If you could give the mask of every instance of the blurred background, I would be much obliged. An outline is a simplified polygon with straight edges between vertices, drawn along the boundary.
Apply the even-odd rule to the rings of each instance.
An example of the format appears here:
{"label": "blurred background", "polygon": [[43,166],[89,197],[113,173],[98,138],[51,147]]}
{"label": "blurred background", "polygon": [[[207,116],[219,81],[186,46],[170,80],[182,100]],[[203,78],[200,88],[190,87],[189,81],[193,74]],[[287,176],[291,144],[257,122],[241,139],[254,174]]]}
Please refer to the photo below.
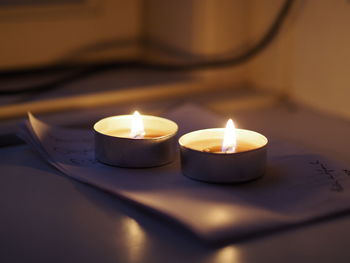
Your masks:
{"label": "blurred background", "polygon": [[350,163],[350,155],[347,147],[350,143],[350,0],[0,0],[0,147],[2,151],[1,182],[1,246],[2,258],[13,255],[17,258],[36,258],[60,261],[64,258],[77,258],[82,256],[91,262],[112,258],[125,258],[132,262],[148,261],[180,262],[179,258],[193,258],[192,262],[233,262],[245,260],[270,262],[293,261],[326,262],[348,262],[349,218],[339,216],[337,220],[323,220],[316,224],[252,242],[245,240],[221,249],[209,250],[166,227],[120,200],[82,184],[51,175],[55,173],[33,154],[16,133],[29,111],[45,122],[61,126],[92,129],[92,125],[102,117],[131,113],[136,109],[142,114],[162,116],[182,105],[188,106],[189,114],[200,119],[213,114],[218,120],[232,118],[237,127],[256,131],[265,135],[272,142],[289,143],[329,158]]}
{"label": "blurred background", "polygon": [[[181,103],[196,102],[227,116],[235,111],[273,108],[273,113],[282,108],[303,107],[317,114],[346,122],[350,117],[349,89],[350,81],[350,37],[348,28],[350,23],[350,1],[343,0],[186,0],[0,0],[0,114],[4,135],[13,130],[13,121],[24,117],[27,111],[42,114],[70,126],[78,119],[72,116],[72,121],[55,113],[66,112],[84,122],[90,122],[107,113],[125,112],[137,107],[151,113],[165,110]],[[266,114],[267,120],[271,112]]]}

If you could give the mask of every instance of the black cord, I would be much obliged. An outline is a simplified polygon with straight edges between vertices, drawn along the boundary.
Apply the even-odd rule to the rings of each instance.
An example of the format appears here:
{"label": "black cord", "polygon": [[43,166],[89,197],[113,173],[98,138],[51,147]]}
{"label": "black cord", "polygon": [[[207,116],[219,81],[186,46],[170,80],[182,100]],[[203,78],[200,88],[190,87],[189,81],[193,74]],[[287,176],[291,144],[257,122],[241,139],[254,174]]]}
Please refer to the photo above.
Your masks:
{"label": "black cord", "polygon": [[[63,77],[49,82],[44,84],[38,85],[27,86],[23,88],[12,89],[6,90],[0,90],[0,96],[27,94],[33,94],[45,92],[53,90],[77,80],[82,79],[88,76],[109,70],[121,68],[119,69],[132,68],[138,63],[131,61],[125,61],[127,62],[114,63],[112,68],[111,65],[101,65],[97,67],[87,67],[74,72]],[[53,71],[57,71],[54,68]]]}
{"label": "black cord", "polygon": [[197,70],[201,69],[234,66],[241,64],[249,60],[254,57],[265,49],[275,38],[278,34],[280,30],[282,25],[290,11],[294,0],[286,0],[283,5],[278,14],[276,18],[268,30],[258,42],[251,48],[245,51],[238,55],[231,57],[225,58],[218,60],[207,60],[186,64],[181,65],[173,64],[174,65],[167,64],[163,64],[147,62],[143,63],[145,67],[158,70]]}
{"label": "black cord", "polygon": [[[51,82],[37,86],[32,86],[18,89],[0,90],[0,95],[13,95],[44,92],[55,89],[63,85],[86,77],[95,74],[108,70],[115,69],[146,69],[162,71],[189,71],[213,68],[236,66],[246,62],[256,56],[271,44],[278,34],[291,9],[294,0],[286,0],[278,13],[276,18],[262,38],[252,47],[240,54],[225,58],[215,59],[216,58],[206,59],[190,63],[180,64],[171,64],[154,62],[142,60],[109,62],[90,66],[86,66],[77,73],[72,74]],[[58,65],[51,68],[52,71],[57,70],[61,70],[65,67]]]}

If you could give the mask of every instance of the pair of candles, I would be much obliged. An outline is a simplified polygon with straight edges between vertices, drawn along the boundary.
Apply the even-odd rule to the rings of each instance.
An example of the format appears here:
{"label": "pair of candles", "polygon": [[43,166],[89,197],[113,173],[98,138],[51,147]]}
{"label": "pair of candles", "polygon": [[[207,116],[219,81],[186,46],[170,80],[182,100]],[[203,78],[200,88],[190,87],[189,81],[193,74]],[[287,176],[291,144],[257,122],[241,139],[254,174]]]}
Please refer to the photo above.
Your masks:
{"label": "pair of candles", "polygon": [[267,139],[261,134],[248,130],[236,129],[231,118],[227,123],[226,128],[218,128],[193,131],[184,135],[177,141],[176,136],[178,129],[177,124],[170,120],[154,116],[142,115],[136,112],[132,115],[122,115],[105,118],[99,121],[94,125],[95,135],[95,154],[98,161],[107,164],[122,167],[137,168],[159,166],[169,163],[175,159],[177,152],[177,144],[180,144],[181,164],[183,174],[193,179],[209,182],[222,183],[242,182],[254,179],[263,175],[266,161]]}

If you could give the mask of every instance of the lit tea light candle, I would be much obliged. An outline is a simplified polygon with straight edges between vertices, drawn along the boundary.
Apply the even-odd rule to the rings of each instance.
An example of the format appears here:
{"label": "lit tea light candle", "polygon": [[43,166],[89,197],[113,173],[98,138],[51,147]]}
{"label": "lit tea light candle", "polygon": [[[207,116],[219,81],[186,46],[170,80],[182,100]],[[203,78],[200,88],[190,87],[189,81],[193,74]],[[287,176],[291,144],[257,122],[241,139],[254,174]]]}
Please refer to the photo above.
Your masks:
{"label": "lit tea light candle", "polygon": [[263,175],[265,170],[268,140],[265,136],[253,131],[240,129],[236,129],[232,120],[228,120],[226,128],[217,128],[200,130],[188,133],[182,136],[179,140],[181,155],[182,171],[184,175],[194,179],[208,182],[223,183],[228,183],[248,181],[259,177]]}
{"label": "lit tea light candle", "polygon": [[132,115],[123,115],[108,117],[99,121],[94,125],[95,137],[95,156],[98,161],[106,164],[123,167],[150,167],[163,165],[169,163],[175,158],[177,150],[176,147],[176,135],[178,128],[176,123],[167,119],[159,117],[147,115],[140,115],[137,111]]}

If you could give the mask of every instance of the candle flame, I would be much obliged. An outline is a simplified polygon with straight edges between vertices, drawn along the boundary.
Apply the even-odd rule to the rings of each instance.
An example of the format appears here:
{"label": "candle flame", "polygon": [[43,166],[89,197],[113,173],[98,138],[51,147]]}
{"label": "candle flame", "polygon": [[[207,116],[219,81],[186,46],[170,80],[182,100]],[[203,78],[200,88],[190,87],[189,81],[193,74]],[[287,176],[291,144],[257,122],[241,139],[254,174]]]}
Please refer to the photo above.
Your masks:
{"label": "candle flame", "polygon": [[222,146],[222,152],[228,153],[232,153],[235,152],[236,146],[236,135],[235,126],[231,118],[227,122],[226,127],[224,132],[224,136]]}
{"label": "candle flame", "polygon": [[137,139],[141,139],[144,137],[145,133],[144,126],[141,115],[140,114],[138,111],[135,111],[132,117],[132,122],[130,134],[131,138]]}

